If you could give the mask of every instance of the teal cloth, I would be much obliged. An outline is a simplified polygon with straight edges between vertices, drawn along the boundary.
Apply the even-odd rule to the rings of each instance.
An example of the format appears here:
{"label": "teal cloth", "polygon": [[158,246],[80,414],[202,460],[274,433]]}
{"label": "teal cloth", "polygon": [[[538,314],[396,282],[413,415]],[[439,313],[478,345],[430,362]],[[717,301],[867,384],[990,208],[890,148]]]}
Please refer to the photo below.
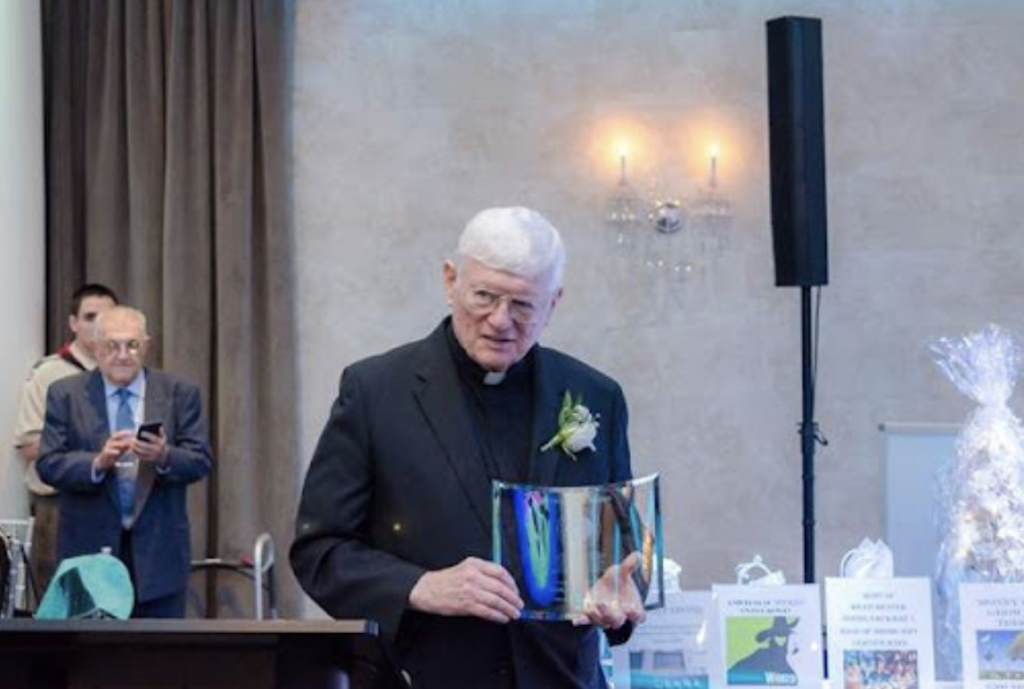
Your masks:
{"label": "teal cloth", "polygon": [[119,559],[105,553],[68,558],[62,561],[47,590],[35,615],[37,619],[113,618],[126,620],[130,617],[134,603],[134,591],[127,568]]}

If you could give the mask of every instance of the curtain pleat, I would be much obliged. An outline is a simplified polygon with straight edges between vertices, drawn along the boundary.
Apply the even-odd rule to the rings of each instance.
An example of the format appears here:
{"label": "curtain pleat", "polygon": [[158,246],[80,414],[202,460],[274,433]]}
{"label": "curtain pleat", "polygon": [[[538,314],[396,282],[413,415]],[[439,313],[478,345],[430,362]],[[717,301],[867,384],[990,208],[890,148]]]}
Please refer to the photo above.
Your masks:
{"label": "curtain pleat", "polygon": [[85,267],[87,276],[109,275],[116,279],[112,286],[121,293],[128,293],[127,276],[135,232],[127,232],[129,227],[128,206],[127,145],[124,78],[125,68],[123,37],[125,31],[123,2],[91,2],[89,6],[85,74],[85,98],[82,127],[85,138],[85,166],[83,182],[85,186]]}
{"label": "curtain pleat", "polygon": [[[154,343],[163,343],[163,282],[152,278],[162,273],[165,148],[165,67],[161,5],[154,2],[128,2],[124,5],[125,15],[123,36],[124,54],[124,101],[126,156],[126,175],[130,181],[127,199],[128,227],[132,228],[128,246],[129,256],[126,292],[138,306],[151,315]],[[155,355],[162,358],[162,345]]]}
{"label": "curtain pleat", "polygon": [[55,348],[64,339],[67,320],[68,295],[85,280],[85,254],[84,235],[79,229],[84,226],[84,184],[74,182],[84,178],[84,139],[81,126],[84,108],[83,67],[87,42],[86,7],[84,3],[65,3],[58,7],[50,0],[44,0],[42,8],[43,24],[43,54],[45,107],[44,112],[47,199],[46,254],[47,275],[46,308],[46,340]]}

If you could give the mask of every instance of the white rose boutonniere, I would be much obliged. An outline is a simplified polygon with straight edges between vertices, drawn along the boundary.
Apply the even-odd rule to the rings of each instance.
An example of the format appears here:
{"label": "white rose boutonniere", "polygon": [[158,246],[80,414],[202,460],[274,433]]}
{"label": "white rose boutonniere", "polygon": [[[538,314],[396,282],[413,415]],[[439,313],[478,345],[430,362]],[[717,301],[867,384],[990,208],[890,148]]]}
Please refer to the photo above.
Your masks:
{"label": "white rose boutonniere", "polygon": [[546,451],[557,445],[574,460],[578,459],[575,454],[585,449],[595,450],[594,440],[599,426],[598,420],[582,402],[582,396],[578,395],[574,401],[570,392],[566,390],[558,418],[558,429],[554,436],[541,448],[541,452]]}

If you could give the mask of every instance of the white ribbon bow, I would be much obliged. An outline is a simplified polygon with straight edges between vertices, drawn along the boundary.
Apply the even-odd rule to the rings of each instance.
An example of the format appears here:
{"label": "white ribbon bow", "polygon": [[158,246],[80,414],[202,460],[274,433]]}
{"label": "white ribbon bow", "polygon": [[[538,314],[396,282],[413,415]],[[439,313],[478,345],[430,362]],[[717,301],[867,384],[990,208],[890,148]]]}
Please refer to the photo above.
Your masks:
{"label": "white ribbon bow", "polygon": [[755,555],[752,561],[737,565],[735,569],[738,585],[764,586],[786,585],[786,578],[782,570],[772,571],[765,565],[760,555]]}
{"label": "white ribbon bow", "polygon": [[894,569],[892,552],[886,544],[880,539],[873,541],[866,537],[858,547],[850,550],[843,556],[840,566],[840,575],[845,578],[868,579],[887,579],[894,577]]}

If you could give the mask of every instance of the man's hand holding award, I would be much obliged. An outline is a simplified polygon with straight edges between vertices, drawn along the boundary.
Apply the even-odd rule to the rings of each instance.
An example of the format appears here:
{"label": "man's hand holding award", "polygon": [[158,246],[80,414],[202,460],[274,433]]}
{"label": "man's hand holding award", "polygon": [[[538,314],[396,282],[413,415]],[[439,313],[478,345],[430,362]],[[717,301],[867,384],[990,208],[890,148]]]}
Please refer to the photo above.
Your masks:
{"label": "man's hand holding award", "polygon": [[577,624],[590,624],[615,630],[627,622],[638,623],[644,620],[647,610],[663,605],[661,532],[657,474],[639,479],[608,485],[576,487],[545,487],[494,482],[494,562],[501,565],[512,575],[524,604],[520,617],[535,620],[567,620]]}

